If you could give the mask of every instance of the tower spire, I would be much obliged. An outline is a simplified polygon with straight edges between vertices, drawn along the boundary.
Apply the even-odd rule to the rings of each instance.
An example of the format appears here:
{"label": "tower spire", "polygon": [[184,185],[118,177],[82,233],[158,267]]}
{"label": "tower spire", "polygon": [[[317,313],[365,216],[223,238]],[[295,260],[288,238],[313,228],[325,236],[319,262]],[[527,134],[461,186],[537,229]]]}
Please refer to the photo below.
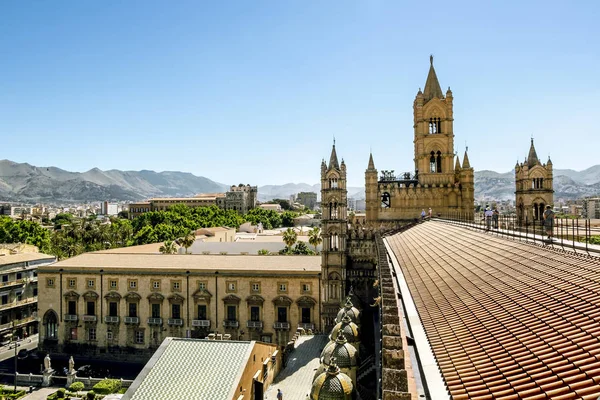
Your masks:
{"label": "tower spire", "polygon": [[371,151],[368,164],[368,170],[374,170],[375,168],[372,153]]}
{"label": "tower spire", "polygon": [[527,160],[528,162],[528,167],[530,168],[538,164],[539,160],[534,146],[534,141],[533,136],[531,139],[531,143],[529,152]]}
{"label": "tower spire", "polygon": [[462,167],[465,169],[471,168],[467,152],[468,150],[469,149],[465,150]]}
{"label": "tower spire", "polygon": [[334,137],[334,142],[332,148],[331,156],[330,157],[329,168],[332,168],[339,169],[339,165],[336,151],[335,144],[335,139]]}
{"label": "tower spire", "polygon": [[425,86],[423,92],[425,100],[430,100],[435,97],[436,98],[443,98],[443,93],[436,74],[435,70],[433,66],[433,55],[430,55],[430,67]]}

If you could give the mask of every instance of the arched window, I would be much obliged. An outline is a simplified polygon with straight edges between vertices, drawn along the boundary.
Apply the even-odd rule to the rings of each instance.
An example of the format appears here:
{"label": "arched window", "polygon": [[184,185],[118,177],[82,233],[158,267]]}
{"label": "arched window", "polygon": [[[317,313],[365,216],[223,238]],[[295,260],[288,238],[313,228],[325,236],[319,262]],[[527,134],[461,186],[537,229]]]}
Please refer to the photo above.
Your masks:
{"label": "arched window", "polygon": [[436,134],[441,132],[440,128],[441,126],[441,122],[440,118],[436,117],[429,119],[429,133],[432,134]]}
{"label": "arched window", "polygon": [[384,192],[381,196],[381,207],[384,208],[390,208],[391,206],[391,197],[389,193],[388,192]]}
{"label": "arched window", "polygon": [[48,339],[55,340],[59,338],[57,336],[58,332],[58,319],[56,313],[52,310],[48,310],[45,315],[44,318],[45,338]]}
{"label": "arched window", "polygon": [[441,152],[439,151],[437,152],[436,167],[436,172],[441,173],[442,171],[442,165]]}
{"label": "arched window", "polygon": [[436,162],[435,153],[432,151],[430,154],[430,172],[436,172]]}

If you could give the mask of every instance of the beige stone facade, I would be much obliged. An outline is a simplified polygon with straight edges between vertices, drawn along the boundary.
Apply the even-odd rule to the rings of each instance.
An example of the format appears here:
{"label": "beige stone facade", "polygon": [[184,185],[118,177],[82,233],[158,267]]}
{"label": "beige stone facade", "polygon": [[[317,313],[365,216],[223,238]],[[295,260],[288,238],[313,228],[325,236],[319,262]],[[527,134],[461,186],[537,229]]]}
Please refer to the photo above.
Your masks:
{"label": "beige stone facade", "polygon": [[368,222],[412,220],[419,217],[422,210],[431,208],[435,215],[462,214],[464,218],[473,218],[474,196],[474,172],[470,165],[467,153],[464,154],[462,165],[455,155],[453,121],[453,95],[450,88],[443,94],[433,66],[433,57],[424,90],[419,90],[413,104],[414,122],[414,159],[415,171],[397,175],[393,170],[383,170],[379,176],[371,154],[365,175],[366,193],[366,217]]}
{"label": "beige stone facade", "polygon": [[259,340],[284,346],[299,326],[308,329],[320,329],[319,279],[321,270],[319,256],[276,256],[182,255],[103,253],[87,253],[40,269],[39,314],[42,318],[40,333],[40,346],[60,352],[65,345],[82,345],[103,350],[119,348],[152,349],[157,347],[166,336],[204,338],[211,333],[230,334],[232,339]]}
{"label": "beige stone facade", "polygon": [[553,166],[550,158],[546,164],[542,164],[538,158],[532,138],[528,158],[522,163],[517,163],[515,167],[516,200],[517,218],[519,225],[530,223],[534,220],[542,221],[544,210],[546,205],[553,205]]}

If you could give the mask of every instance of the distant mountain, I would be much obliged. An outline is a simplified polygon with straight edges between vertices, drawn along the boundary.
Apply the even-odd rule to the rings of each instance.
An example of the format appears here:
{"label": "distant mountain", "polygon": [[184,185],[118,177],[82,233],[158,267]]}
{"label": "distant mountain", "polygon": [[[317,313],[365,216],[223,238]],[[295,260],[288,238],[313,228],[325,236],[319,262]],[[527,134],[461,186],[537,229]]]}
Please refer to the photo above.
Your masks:
{"label": "distant mountain", "polygon": [[25,163],[17,163],[6,160],[0,160],[0,201],[39,202],[55,203],[86,202],[105,200],[113,201],[135,201],[153,197],[191,196],[198,193],[225,192],[229,186],[216,182],[204,177],[199,177],[189,173],[172,171],[158,172],[145,170],[139,171],[127,171],[113,170],[105,171],[95,168],[83,173],[70,172],[54,167],[38,167]]}
{"label": "distant mountain", "polygon": [[[139,171],[101,170],[97,168],[81,173],[71,172],[54,167],[38,167],[25,163],[17,163],[6,160],[0,160],[0,201],[24,202],[29,203],[41,202],[48,203],[79,203],[105,200],[114,201],[136,201],[153,197],[163,197],[192,196],[198,193],[226,192],[230,186],[188,173],[173,171],[158,172],[146,170]],[[582,171],[554,169],[554,177],[555,199],[573,199],[589,196],[600,195],[600,164]],[[504,173],[485,170],[475,172],[475,199],[514,200],[514,171]],[[265,185],[258,188],[258,199],[263,202],[276,198],[288,199],[290,195],[305,191],[315,192],[320,200],[320,184],[289,183],[282,185]],[[348,187],[348,198],[365,199],[365,187]]]}

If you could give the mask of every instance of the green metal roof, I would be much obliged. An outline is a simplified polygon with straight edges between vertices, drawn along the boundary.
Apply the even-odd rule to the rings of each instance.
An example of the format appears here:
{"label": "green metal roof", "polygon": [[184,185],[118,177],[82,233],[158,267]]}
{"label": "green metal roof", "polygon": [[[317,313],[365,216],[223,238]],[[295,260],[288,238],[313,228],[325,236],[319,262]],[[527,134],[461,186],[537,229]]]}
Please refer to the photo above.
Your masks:
{"label": "green metal roof", "polygon": [[139,400],[154,400],[175,399],[198,400],[231,400],[231,392],[235,390],[255,342],[222,341],[175,338],[167,338],[142,371],[124,397],[124,399]]}

